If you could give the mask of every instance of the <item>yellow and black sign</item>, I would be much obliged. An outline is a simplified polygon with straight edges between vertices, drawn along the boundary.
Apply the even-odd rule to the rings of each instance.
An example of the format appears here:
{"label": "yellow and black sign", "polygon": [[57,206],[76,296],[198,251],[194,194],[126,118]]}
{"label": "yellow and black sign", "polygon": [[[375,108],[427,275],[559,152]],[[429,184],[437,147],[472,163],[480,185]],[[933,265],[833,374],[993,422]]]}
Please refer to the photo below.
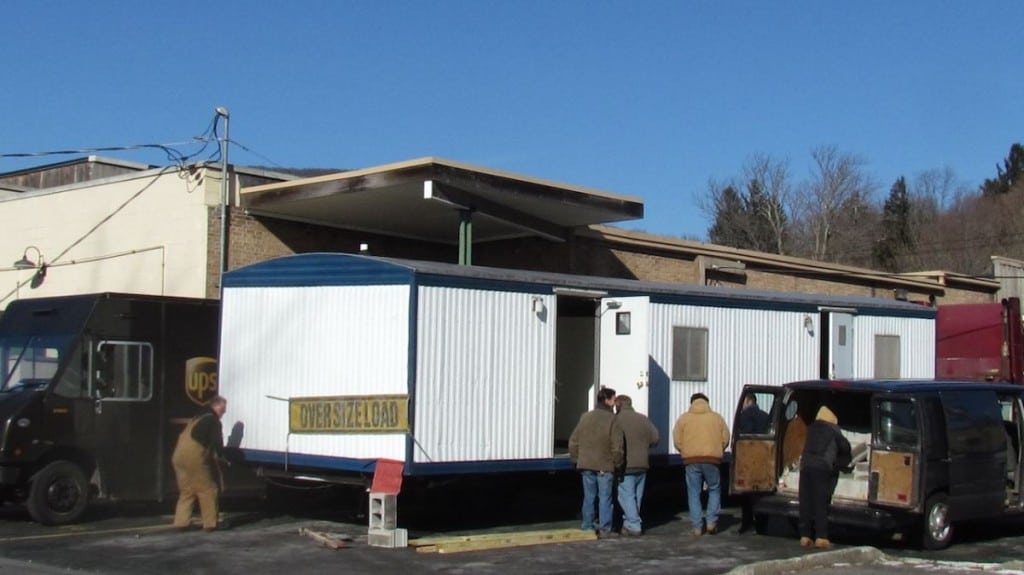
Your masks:
{"label": "yellow and black sign", "polygon": [[293,398],[289,400],[289,428],[292,433],[384,433],[405,432],[409,430],[408,415],[408,395],[371,395],[369,396],[346,396]]}

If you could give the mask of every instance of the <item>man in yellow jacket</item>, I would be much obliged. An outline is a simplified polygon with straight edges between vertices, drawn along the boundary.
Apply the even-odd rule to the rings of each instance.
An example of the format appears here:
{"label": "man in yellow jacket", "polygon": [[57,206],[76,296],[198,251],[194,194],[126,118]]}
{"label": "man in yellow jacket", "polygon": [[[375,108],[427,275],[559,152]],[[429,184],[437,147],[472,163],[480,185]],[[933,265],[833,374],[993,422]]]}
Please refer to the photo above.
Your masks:
{"label": "man in yellow jacket", "polygon": [[[693,537],[699,537],[704,533],[705,525],[707,534],[716,534],[718,517],[721,506],[721,488],[720,467],[725,449],[730,441],[729,429],[723,418],[717,413],[711,410],[707,396],[702,393],[696,393],[691,396],[689,410],[678,417],[673,430],[673,440],[684,461],[689,513]],[[701,495],[703,484],[707,483],[709,494],[706,513],[701,503]]]}
{"label": "man in yellow jacket", "polygon": [[208,410],[192,419],[180,435],[172,457],[179,493],[173,525],[177,528],[184,529],[190,525],[194,504],[198,500],[204,530],[212,531],[218,528],[218,501],[220,477],[217,465],[223,458],[223,441],[221,419],[226,410],[226,399],[217,395],[208,403]]}

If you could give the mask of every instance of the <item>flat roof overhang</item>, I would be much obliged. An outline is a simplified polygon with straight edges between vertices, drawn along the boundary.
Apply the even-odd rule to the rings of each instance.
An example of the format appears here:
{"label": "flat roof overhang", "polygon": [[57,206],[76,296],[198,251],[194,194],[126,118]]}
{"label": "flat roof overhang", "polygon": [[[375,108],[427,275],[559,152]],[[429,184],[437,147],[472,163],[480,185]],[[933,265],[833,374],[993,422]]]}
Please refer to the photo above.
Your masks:
{"label": "flat roof overhang", "polygon": [[459,244],[461,224],[467,211],[472,214],[472,239],[473,243],[534,236],[563,242],[575,227],[643,218],[643,204],[640,199],[503,172],[437,158],[428,157],[409,161],[315,177],[245,188],[240,191],[241,206],[250,214],[365,232],[442,243]]}

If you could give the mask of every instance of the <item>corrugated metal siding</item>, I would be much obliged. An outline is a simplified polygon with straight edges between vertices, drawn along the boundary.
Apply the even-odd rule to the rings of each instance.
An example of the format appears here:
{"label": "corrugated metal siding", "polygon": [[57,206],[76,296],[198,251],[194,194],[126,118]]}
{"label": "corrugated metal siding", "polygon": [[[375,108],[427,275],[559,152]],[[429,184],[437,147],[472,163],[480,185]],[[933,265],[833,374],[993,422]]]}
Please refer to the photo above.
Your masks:
{"label": "corrugated metal siding", "polygon": [[900,378],[933,378],[935,370],[935,322],[931,320],[906,318],[892,318],[877,316],[854,316],[854,355],[855,377],[862,378],[873,378],[874,374],[875,335],[895,335],[900,337]]}
{"label": "corrugated metal siding", "polygon": [[[545,458],[553,455],[555,347],[555,298],[551,296],[439,287],[422,287],[419,291],[419,324],[413,458],[416,462],[470,461]],[[533,297],[542,297],[545,312],[538,314],[533,311]]]}
{"label": "corrugated metal siding", "polygon": [[405,459],[405,434],[298,434],[288,437],[288,404],[265,396],[287,397],[386,394],[408,394],[409,286],[389,286],[226,288],[223,301],[220,370],[221,393],[229,400],[224,427],[235,421],[245,424],[242,447],[251,449],[344,457]]}
{"label": "corrugated metal siding", "polygon": [[[651,337],[652,377],[672,378],[672,326],[708,327],[708,380],[704,382],[688,381],[669,381],[668,421],[654,422],[667,438],[658,446],[658,452],[678,453],[672,445],[671,432],[675,419],[689,408],[689,397],[699,391],[709,397],[712,409],[722,415],[731,428],[733,415],[743,386],[747,384],[780,385],[790,381],[817,377],[818,369],[818,354],[819,338],[817,317],[797,312],[790,312],[653,304],[651,311]],[[810,316],[815,328],[812,336],[804,326],[805,315]]]}

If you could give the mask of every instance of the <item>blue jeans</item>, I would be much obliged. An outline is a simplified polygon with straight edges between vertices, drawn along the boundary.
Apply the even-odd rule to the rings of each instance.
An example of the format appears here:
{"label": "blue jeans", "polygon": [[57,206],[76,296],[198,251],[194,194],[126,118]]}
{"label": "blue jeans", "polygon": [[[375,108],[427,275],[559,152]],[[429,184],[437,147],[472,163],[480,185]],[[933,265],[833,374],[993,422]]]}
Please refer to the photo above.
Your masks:
{"label": "blue jeans", "polygon": [[595,530],[595,499],[597,499],[598,507],[598,521],[596,528],[601,531],[610,531],[612,527],[612,515],[613,511],[612,492],[614,474],[610,472],[599,472],[585,470],[581,471],[583,486],[582,523],[581,528],[585,530]]}
{"label": "blue jeans", "polygon": [[[706,524],[709,528],[717,525],[721,501],[720,471],[717,464],[699,463],[685,464],[685,472],[688,500],[689,514],[693,531],[703,530],[703,524],[702,519],[706,518]],[[702,486],[706,481],[709,493],[707,508],[705,513],[701,503]]]}
{"label": "blue jeans", "polygon": [[628,473],[622,477],[618,486],[618,500],[623,512],[623,529],[634,532],[642,532],[642,523],[640,515],[646,480],[646,472]]}

